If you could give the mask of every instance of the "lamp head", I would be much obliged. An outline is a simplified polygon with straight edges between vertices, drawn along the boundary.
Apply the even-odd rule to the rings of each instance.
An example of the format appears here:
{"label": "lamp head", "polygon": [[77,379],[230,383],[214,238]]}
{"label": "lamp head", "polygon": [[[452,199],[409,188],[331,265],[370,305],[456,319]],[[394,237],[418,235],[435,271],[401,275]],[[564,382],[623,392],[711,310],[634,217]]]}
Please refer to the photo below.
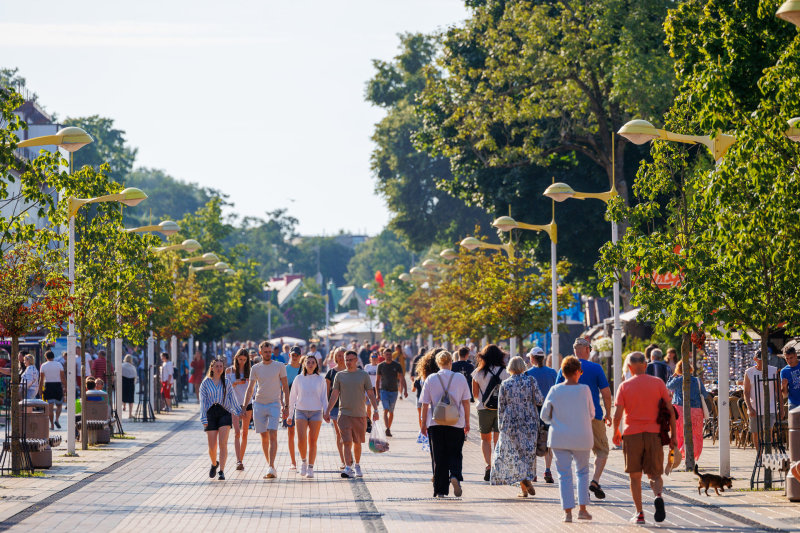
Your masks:
{"label": "lamp head", "polygon": [[176,233],[180,231],[180,228],[178,224],[172,221],[163,221],[159,224],[160,230],[158,231],[164,235],[171,235]]}
{"label": "lamp head", "polygon": [[201,246],[199,242],[193,239],[185,239],[181,244],[182,249],[188,252],[194,252],[200,250]]}
{"label": "lamp head", "polygon": [[423,275],[427,274],[425,272],[422,268],[418,267],[415,266],[410,269],[409,272],[412,276],[415,275]]}
{"label": "lamp head", "polygon": [[398,279],[403,282],[407,282],[411,281],[411,276],[407,273],[403,273],[398,276]]}
{"label": "lamp head", "polygon": [[144,192],[137,188],[125,188],[118,194],[119,198],[119,202],[127,206],[136,206],[148,197]]}
{"label": "lamp head", "polygon": [[236,273],[237,272],[233,269],[229,268],[225,270],[224,273],[228,275],[235,275]]}
{"label": "lamp head", "polygon": [[447,249],[442,250],[439,255],[443,258],[449,260],[455,259],[458,255],[458,254],[455,250],[451,248],[447,248]]}
{"label": "lamp head", "polygon": [[799,27],[800,27],[800,0],[786,0],[780,7],[776,13],[776,16]]}
{"label": "lamp head", "polygon": [[219,262],[219,260],[218,256],[214,253],[208,252],[210,253],[205,253],[202,257],[204,262],[208,264],[212,264],[218,262]]}
{"label": "lamp head", "polygon": [[214,268],[217,270],[222,271],[227,270],[230,266],[226,263],[221,261],[214,264]]}
{"label": "lamp head", "polygon": [[460,242],[460,246],[466,249],[471,251],[481,246],[481,242],[477,239],[473,237],[467,237]]}
{"label": "lamp head", "polygon": [[60,129],[55,135],[51,135],[33,138],[22,141],[16,146],[21,147],[55,145],[64,149],[69,152],[74,152],[93,141],[92,137],[82,129],[78,127],[71,126]]}
{"label": "lamp head", "polygon": [[440,266],[438,262],[436,260],[432,259],[427,259],[422,263],[422,267],[428,270],[433,270],[439,267]]}
{"label": "lamp head", "polygon": [[371,289],[370,284],[368,283],[364,283],[362,286],[363,289],[367,289],[367,290]]}
{"label": "lamp head", "polygon": [[789,128],[787,130],[785,134],[789,139],[795,142],[800,142],[800,117],[795,117],[788,121]]}
{"label": "lamp head", "polygon": [[638,119],[630,121],[621,127],[618,134],[637,145],[643,144],[657,138],[660,136],[658,131],[649,121]]}
{"label": "lamp head", "polygon": [[303,294],[304,298],[310,298],[316,296],[312,293],[310,292],[306,292]]}
{"label": "lamp head", "polygon": [[517,222],[511,217],[507,216],[503,216],[496,219],[491,225],[495,227],[501,231],[505,232],[509,231],[518,227]]}
{"label": "lamp head", "polygon": [[564,201],[575,196],[576,193],[572,187],[565,183],[560,182],[556,182],[547,187],[543,195],[559,202]]}

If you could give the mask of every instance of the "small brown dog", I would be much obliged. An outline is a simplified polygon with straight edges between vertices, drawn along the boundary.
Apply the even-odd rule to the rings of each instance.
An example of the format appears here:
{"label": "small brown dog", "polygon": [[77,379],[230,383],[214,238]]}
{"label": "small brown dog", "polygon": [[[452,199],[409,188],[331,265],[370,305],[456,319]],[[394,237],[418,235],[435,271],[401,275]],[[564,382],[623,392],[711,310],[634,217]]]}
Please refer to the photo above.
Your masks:
{"label": "small brown dog", "polygon": [[701,490],[705,488],[705,493],[708,497],[708,492],[709,488],[713,488],[718,496],[720,495],[720,491],[724,492],[725,488],[732,489],[732,480],[735,478],[713,474],[701,474],[698,469],[697,465],[695,464],[694,469],[694,473],[699,477],[698,494],[700,494]]}

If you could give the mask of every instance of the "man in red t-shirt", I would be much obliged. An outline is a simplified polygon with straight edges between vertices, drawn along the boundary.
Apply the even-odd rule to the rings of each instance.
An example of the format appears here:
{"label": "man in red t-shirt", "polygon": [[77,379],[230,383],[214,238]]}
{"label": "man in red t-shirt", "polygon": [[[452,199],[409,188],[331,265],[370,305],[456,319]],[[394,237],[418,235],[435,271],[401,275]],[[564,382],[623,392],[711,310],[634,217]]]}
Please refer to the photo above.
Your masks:
{"label": "man in red t-shirt", "polygon": [[106,358],[106,352],[103,350],[99,350],[97,359],[91,362],[91,373],[93,377],[102,379],[106,383],[110,383],[113,372],[113,366],[110,361]]}
{"label": "man in red t-shirt", "polygon": [[[613,422],[614,434],[613,443],[618,446],[622,443],[625,466],[625,471],[630,477],[630,488],[636,509],[636,513],[630,521],[639,524],[645,524],[642,502],[641,483],[643,473],[647,474],[655,497],[654,503],[655,509],[654,518],[656,522],[662,522],[665,518],[664,502],[661,494],[663,485],[664,454],[660,436],[660,425],[658,421],[660,399],[664,401],[664,405],[670,407],[671,399],[665,384],[661,379],[646,374],[647,362],[643,352],[632,352],[627,359],[629,369],[633,377],[623,382],[617,391],[615,416]],[[670,409],[670,430],[671,446],[677,446],[674,410]],[[624,435],[620,435],[619,428],[624,415],[625,426]]]}

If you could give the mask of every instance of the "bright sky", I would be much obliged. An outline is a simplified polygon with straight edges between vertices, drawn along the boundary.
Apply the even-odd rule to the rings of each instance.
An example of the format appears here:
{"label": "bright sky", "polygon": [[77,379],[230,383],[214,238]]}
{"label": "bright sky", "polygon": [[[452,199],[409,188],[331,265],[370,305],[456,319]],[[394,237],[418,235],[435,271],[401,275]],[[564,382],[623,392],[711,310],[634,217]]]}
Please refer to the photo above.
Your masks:
{"label": "bright sky", "polygon": [[397,53],[397,32],[431,32],[462,21],[468,16],[462,0],[224,0],[138,0],[134,2],[83,0],[77,2],[0,0],[0,67],[17,67],[45,108],[61,117],[98,114],[114,119],[116,126],[126,131],[129,144],[139,148],[137,165],[159,168],[180,179],[224,190],[241,215],[261,216],[277,207],[287,207],[300,221],[300,234],[332,234],[341,230],[377,234],[389,219],[385,204],[375,194],[369,167],[372,128],[383,112],[363,101],[365,83],[373,74],[371,59],[389,60]]}

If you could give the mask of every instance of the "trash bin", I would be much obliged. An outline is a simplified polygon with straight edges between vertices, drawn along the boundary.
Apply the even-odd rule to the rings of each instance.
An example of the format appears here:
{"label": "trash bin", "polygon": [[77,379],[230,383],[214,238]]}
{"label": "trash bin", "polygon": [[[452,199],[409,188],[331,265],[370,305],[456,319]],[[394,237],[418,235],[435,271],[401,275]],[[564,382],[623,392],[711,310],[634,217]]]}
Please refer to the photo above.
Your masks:
{"label": "trash bin", "polygon": [[[800,460],[800,407],[797,407],[788,412],[788,449],[791,465]],[[786,494],[789,500],[793,502],[800,502],[800,482],[793,475],[789,474],[786,479]]]}
{"label": "trash bin", "polygon": [[50,446],[48,403],[42,400],[36,399],[20,400],[21,413],[20,418],[24,411],[25,423],[25,436],[26,444],[30,452],[31,461],[33,468],[50,468],[52,465],[52,450]]}
{"label": "trash bin", "polygon": [[108,399],[107,392],[100,390],[91,390],[86,392],[86,405],[81,407],[81,414],[87,421],[87,427],[91,430],[95,431],[95,443],[106,444],[110,442],[111,433],[108,422],[110,418]]}

